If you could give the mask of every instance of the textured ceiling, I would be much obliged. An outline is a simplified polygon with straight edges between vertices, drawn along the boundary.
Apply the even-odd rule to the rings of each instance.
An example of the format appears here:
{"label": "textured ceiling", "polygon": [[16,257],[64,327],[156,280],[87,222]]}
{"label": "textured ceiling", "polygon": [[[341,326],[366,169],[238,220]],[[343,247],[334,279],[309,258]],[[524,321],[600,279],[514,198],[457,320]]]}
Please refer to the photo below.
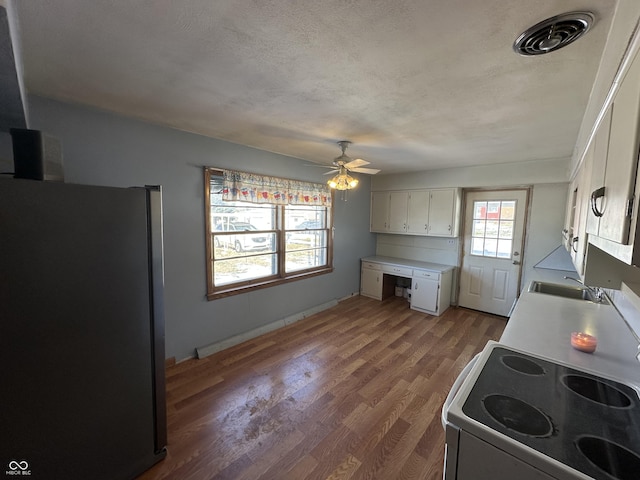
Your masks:
{"label": "textured ceiling", "polygon": [[[328,163],[341,152],[335,142],[344,138],[354,142],[346,154],[368,160],[384,174],[449,167],[571,157],[617,3],[613,0],[414,0],[398,1],[330,0],[319,2],[297,0],[137,0],[30,0],[14,2],[20,38],[26,92],[109,110],[153,122],[315,162]],[[513,53],[512,44],[520,32],[548,17],[573,10],[591,10],[597,20],[587,35],[563,49],[538,57],[523,57]]]}

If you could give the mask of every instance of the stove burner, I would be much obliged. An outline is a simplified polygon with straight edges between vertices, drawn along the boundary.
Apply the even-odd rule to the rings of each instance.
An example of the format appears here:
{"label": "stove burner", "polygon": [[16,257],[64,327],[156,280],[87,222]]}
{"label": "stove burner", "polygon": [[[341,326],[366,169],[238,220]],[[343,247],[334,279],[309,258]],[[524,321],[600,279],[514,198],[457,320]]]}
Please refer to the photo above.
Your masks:
{"label": "stove burner", "polygon": [[633,452],[621,446],[598,437],[590,436],[583,436],[577,440],[576,444],[579,451],[595,466],[618,480],[636,480],[640,471],[640,456]]}
{"label": "stove burner", "polygon": [[486,396],[482,401],[487,412],[499,423],[505,427],[518,433],[530,436],[539,437],[549,437],[553,432],[553,425],[548,417],[538,409],[518,399],[508,396],[495,394]]}
{"label": "stove burner", "polygon": [[511,355],[502,355],[500,359],[504,365],[511,369],[516,371],[522,373],[529,375],[544,375],[545,371],[540,365],[531,360],[521,356]]}
{"label": "stove burner", "polygon": [[632,404],[632,400],[623,392],[612,386],[592,378],[587,377],[580,375],[570,374],[572,375],[565,375],[560,379],[564,385],[575,393],[590,400],[610,407],[619,408],[624,408],[628,407]]}

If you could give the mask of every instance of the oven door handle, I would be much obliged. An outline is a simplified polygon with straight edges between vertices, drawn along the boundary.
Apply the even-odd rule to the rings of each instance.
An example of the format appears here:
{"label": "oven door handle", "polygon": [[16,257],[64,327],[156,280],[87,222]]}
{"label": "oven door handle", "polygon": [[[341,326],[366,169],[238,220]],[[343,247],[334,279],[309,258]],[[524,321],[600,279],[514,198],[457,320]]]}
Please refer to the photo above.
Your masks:
{"label": "oven door handle", "polygon": [[446,430],[447,418],[447,413],[450,406],[455,396],[459,390],[462,384],[468,376],[471,370],[476,363],[480,354],[478,353],[473,357],[460,373],[454,382],[444,402],[441,414],[441,420],[443,428]]}

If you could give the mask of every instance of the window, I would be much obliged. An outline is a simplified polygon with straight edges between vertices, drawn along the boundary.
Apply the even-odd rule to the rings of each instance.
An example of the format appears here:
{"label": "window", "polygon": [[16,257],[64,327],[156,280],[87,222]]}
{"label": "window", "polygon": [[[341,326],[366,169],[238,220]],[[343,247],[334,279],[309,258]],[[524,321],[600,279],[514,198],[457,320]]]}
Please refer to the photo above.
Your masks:
{"label": "window", "polygon": [[207,298],[213,299],[274,285],[332,271],[332,210],[331,206],[258,203],[223,200],[223,171],[207,168],[205,172],[205,189],[208,194],[205,203],[207,238]]}
{"label": "window", "polygon": [[507,259],[511,259],[511,255],[514,231],[514,227],[516,204],[515,200],[507,201],[474,201],[471,251],[472,255]]}

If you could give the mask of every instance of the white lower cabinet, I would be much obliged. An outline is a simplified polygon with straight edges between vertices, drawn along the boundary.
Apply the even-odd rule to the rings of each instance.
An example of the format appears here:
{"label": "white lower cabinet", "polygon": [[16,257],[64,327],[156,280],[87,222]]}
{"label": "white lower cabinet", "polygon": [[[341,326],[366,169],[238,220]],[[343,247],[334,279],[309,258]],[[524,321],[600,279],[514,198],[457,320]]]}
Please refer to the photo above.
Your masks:
{"label": "white lower cabinet", "polygon": [[439,284],[439,280],[432,280],[413,277],[412,281],[412,285],[411,308],[431,312],[436,312],[437,306]]}
{"label": "white lower cabinet", "polygon": [[420,311],[434,315],[441,315],[450,305],[452,274],[452,270],[440,272],[414,269],[412,283],[411,308]]}
{"label": "white lower cabinet", "polygon": [[379,264],[362,263],[361,271],[361,280],[360,293],[361,295],[371,297],[382,301],[383,285],[383,273]]}

